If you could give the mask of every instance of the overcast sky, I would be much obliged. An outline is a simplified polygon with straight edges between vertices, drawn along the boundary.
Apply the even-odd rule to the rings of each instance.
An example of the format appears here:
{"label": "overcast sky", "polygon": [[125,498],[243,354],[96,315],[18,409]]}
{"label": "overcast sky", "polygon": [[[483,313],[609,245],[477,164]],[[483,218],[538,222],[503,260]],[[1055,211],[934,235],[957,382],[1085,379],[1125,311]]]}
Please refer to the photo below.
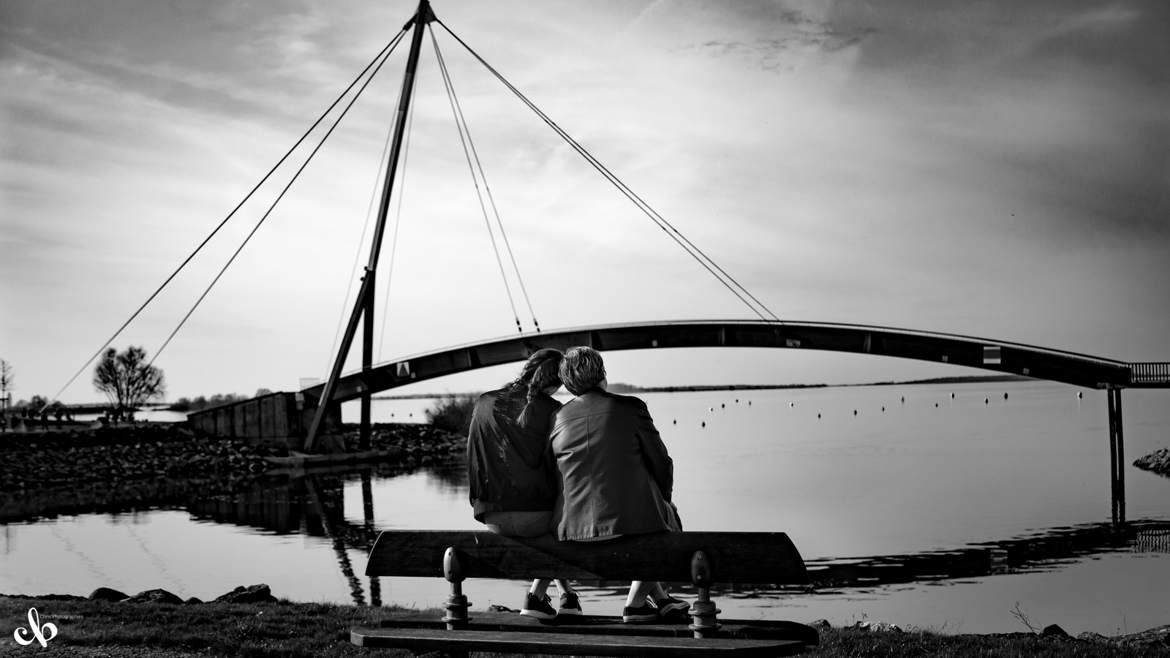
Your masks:
{"label": "overcast sky", "polygon": [[[878,324],[1010,340],[1128,360],[1170,360],[1170,6],[1154,1],[945,2],[599,1],[498,2],[435,0],[441,20],[782,319]],[[152,0],[0,0],[0,356],[14,367],[17,399],[54,394],[221,220],[412,15],[415,2],[159,2]],[[301,377],[325,377],[363,236],[401,81],[405,42],[159,360],[170,397],[296,389]],[[436,25],[435,31],[541,328],[645,320],[755,317],[586,164]],[[380,360],[510,334],[515,327],[429,38],[423,51],[403,183],[396,246],[390,226],[379,270]],[[645,384],[857,381],[968,372],[886,358],[770,350],[699,351],[612,355],[611,380]],[[114,344],[156,351],[292,173],[265,187]],[[427,390],[479,388],[510,376],[512,369],[433,383]],[[61,397],[67,401],[97,400],[88,369]],[[512,286],[526,329],[531,320],[516,283]]]}

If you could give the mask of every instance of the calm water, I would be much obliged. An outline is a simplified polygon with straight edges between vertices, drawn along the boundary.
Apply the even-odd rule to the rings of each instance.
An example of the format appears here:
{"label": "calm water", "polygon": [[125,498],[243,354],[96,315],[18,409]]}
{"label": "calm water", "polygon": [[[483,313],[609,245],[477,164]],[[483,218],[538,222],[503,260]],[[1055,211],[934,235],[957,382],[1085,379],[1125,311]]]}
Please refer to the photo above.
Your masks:
{"label": "calm water", "polygon": [[[1165,541],[1100,541],[1100,523],[1110,520],[1110,489],[1105,394],[1046,382],[719,392],[644,395],[676,463],[676,500],[687,529],[785,531],[812,565],[853,563],[843,558],[921,554],[999,542],[1013,556],[1034,544],[1013,539],[1048,536],[1053,558],[996,573],[886,585],[821,588],[817,594],[782,592],[730,593],[719,600],[728,617],[827,618],[836,625],[871,619],[950,632],[1024,631],[1012,612],[1016,605],[1036,624],[1059,623],[1069,631],[1135,631],[1170,622],[1170,555]],[[470,513],[462,464],[399,475],[367,478],[374,509],[367,516],[360,477],[335,474],[292,481],[233,500],[197,501],[181,509],[64,517],[0,528],[0,593],[87,593],[101,584],[132,592],[161,586],[183,596],[213,597],[241,584],[267,582],[277,596],[298,600],[438,606],[448,594],[439,579],[366,579],[364,542],[372,530],[394,528],[478,528]],[[1132,390],[1124,392],[1126,462],[1170,443],[1170,393]],[[1170,480],[1126,466],[1128,519],[1170,521]],[[477,610],[491,603],[518,606],[522,585],[481,580],[465,587]],[[429,400],[377,401],[377,420],[419,421]],[[588,611],[616,613],[624,595],[598,586],[582,597]]]}

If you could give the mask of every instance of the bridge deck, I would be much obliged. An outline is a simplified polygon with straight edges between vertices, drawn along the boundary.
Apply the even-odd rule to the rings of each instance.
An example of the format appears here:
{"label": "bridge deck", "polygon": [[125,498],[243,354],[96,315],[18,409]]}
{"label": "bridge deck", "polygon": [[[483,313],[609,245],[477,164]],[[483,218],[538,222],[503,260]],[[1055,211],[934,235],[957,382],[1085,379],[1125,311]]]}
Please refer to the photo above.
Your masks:
{"label": "bridge deck", "polygon": [[[358,398],[365,392],[374,393],[417,382],[479,368],[524,360],[534,350],[546,347],[562,349],[585,344],[601,351],[645,349],[717,347],[810,349],[879,355],[945,363],[1060,382],[1091,388],[1122,387],[1170,387],[1170,363],[1130,363],[1082,354],[984,338],[883,327],[827,323],[706,320],[596,326],[521,335],[435,351],[379,365],[369,371],[348,373],[340,380],[333,400],[341,402]],[[303,390],[306,398],[318,400],[325,386],[320,385]]]}

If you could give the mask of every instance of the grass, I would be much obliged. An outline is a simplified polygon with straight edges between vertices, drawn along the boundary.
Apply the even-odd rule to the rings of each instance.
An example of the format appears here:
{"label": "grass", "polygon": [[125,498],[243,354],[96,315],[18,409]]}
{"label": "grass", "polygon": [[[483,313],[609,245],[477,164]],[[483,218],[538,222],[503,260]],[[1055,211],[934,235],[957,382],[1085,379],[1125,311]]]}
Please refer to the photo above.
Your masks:
{"label": "grass", "polygon": [[[350,627],[375,626],[393,609],[287,602],[254,605],[214,603],[182,605],[129,603],[0,596],[0,656],[49,656],[179,658],[218,656],[237,658],[388,656],[411,656],[409,651],[372,651],[349,644]],[[821,644],[801,655],[818,657],[921,656],[1012,656],[1091,657],[1170,656],[1170,646],[1124,646],[1023,633],[992,635],[945,635],[928,632],[869,632],[853,628],[824,630]],[[43,650],[38,644],[20,648],[11,638],[11,631],[28,624],[28,609],[36,606],[42,624],[54,623],[59,633]]]}

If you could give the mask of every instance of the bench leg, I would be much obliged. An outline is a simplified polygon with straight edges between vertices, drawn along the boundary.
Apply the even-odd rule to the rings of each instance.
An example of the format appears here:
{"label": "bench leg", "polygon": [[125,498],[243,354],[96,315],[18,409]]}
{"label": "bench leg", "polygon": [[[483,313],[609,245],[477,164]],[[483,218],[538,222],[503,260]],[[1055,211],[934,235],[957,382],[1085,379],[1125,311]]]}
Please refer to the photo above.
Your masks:
{"label": "bench leg", "polygon": [[469,621],[468,611],[470,603],[462,592],[462,583],[464,579],[458,558],[453,548],[448,548],[444,555],[444,574],[451,586],[451,594],[445,607],[447,612],[443,619],[448,630],[465,629]]}
{"label": "bench leg", "polygon": [[719,625],[717,621],[717,614],[721,612],[710,599],[708,587],[699,587],[697,599],[693,602],[689,612],[692,618],[692,622],[689,627],[695,638],[699,639],[715,637],[718,633]]}

